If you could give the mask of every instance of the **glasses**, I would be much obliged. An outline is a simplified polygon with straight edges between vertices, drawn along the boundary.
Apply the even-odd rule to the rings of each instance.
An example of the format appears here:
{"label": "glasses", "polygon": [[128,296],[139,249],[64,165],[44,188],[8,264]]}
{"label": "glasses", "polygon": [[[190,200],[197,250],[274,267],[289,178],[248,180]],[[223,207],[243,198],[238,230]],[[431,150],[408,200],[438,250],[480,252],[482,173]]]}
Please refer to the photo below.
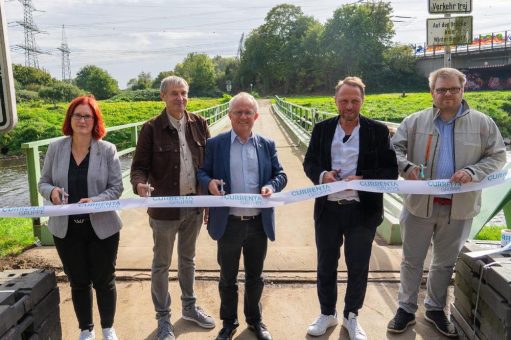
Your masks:
{"label": "glasses", "polygon": [[75,113],[72,114],[72,119],[79,121],[83,119],[84,121],[88,122],[92,120],[93,120],[94,117],[91,115],[83,115]]}
{"label": "glasses", "polygon": [[242,116],[243,114],[247,116],[251,116],[255,115],[255,112],[253,111],[233,111],[232,114],[236,116]]}
{"label": "glasses", "polygon": [[439,88],[435,89],[435,92],[438,94],[445,95],[449,90],[449,93],[453,94],[457,94],[461,91],[461,87],[453,87],[449,88]]}

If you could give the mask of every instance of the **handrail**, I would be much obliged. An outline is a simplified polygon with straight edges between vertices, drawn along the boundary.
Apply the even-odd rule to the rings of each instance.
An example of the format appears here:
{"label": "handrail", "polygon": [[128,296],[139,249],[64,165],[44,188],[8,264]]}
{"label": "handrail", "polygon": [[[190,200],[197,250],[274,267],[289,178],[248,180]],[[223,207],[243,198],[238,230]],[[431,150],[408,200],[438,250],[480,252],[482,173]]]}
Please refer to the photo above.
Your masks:
{"label": "handrail", "polygon": [[[298,128],[310,136],[315,123],[319,122],[325,119],[333,117],[337,115],[336,113],[321,111],[314,108],[309,108],[285,101],[285,100],[275,95],[277,108],[286,115],[295,125]],[[400,124],[394,123],[382,121],[379,121],[387,126],[393,135]]]}
{"label": "handrail", "polygon": [[[31,206],[43,206],[43,200],[39,194],[37,186],[41,175],[40,152],[39,147],[45,146],[55,141],[65,137],[60,136],[31,142],[22,143],[21,148],[25,150],[27,163],[27,168],[28,182],[30,202]],[[118,151],[119,155],[123,155],[134,151],[138,140],[139,127],[146,122],[144,121],[109,127],[105,130],[109,132],[127,129],[131,130],[130,137],[130,145],[124,149]],[[209,126],[216,124],[221,118],[227,114],[228,108],[228,103],[224,103],[219,105],[196,111],[194,113],[201,115],[206,119]],[[34,226],[40,226],[40,219],[34,219]],[[39,238],[38,232],[38,228],[35,228],[35,233]],[[122,176],[126,176],[129,172],[125,172]]]}

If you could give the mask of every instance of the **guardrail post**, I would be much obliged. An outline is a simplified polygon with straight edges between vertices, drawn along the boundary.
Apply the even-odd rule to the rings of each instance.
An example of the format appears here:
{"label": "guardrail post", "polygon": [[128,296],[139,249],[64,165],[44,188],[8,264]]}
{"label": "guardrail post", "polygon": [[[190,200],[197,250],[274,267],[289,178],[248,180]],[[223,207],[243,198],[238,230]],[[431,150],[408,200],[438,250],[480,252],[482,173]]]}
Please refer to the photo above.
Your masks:
{"label": "guardrail post", "polygon": [[138,140],[138,131],[137,126],[133,126],[132,128],[131,126],[131,145],[132,147],[136,147]]}
{"label": "guardrail post", "polygon": [[317,119],[317,110],[313,108],[312,110],[311,108],[311,116],[312,114],[311,119],[312,126],[313,128],[316,123]]}
{"label": "guardrail post", "polygon": [[[27,163],[27,171],[29,188],[29,192],[30,202],[31,206],[43,206],[43,201],[41,197],[38,192],[38,187],[37,187],[40,175],[39,150],[37,146],[35,147],[30,147],[26,149]],[[33,226],[34,236],[40,239],[41,237],[41,222],[40,218],[33,218]]]}
{"label": "guardrail post", "polygon": [[502,210],[503,210],[507,227],[509,229],[511,229],[511,201],[507,203]]}

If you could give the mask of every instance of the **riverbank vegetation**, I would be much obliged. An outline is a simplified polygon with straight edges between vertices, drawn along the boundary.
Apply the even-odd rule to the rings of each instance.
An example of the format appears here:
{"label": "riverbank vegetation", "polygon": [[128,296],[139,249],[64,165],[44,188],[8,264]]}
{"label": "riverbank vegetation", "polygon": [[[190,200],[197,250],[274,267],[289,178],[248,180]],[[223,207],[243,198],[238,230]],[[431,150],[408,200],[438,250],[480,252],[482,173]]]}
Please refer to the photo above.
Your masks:
{"label": "riverbank vegetation", "polygon": [[[429,92],[415,93],[398,93],[366,95],[365,102],[361,112],[367,116],[379,120],[400,123],[405,117],[414,112],[428,108],[432,105],[431,96]],[[485,113],[494,119],[504,137],[511,138],[511,91],[480,91],[478,92],[465,92],[464,96],[470,107]],[[319,110],[333,113],[337,112],[333,98],[333,96],[303,96],[299,97],[286,97],[285,100],[306,107],[315,108]]]}
{"label": "riverbank vegetation", "polygon": [[[68,103],[47,104],[40,101],[33,101],[26,103],[21,103],[17,105],[18,115],[18,123],[16,127],[8,133],[0,135],[0,148],[4,156],[11,156],[22,155],[21,144],[27,142],[61,136],[61,129]],[[100,107],[107,127],[131,123],[144,121],[159,114],[164,107],[164,103],[160,101],[142,101],[132,102],[100,101]],[[188,111],[195,111],[214,106],[226,101],[228,97],[222,98],[189,98]],[[111,137],[115,137],[119,132],[105,139],[115,142]]]}
{"label": "riverbank vegetation", "polygon": [[28,218],[0,218],[0,258],[9,255],[16,255],[20,253],[29,246],[33,245],[36,240],[33,234],[32,223],[32,219]]}

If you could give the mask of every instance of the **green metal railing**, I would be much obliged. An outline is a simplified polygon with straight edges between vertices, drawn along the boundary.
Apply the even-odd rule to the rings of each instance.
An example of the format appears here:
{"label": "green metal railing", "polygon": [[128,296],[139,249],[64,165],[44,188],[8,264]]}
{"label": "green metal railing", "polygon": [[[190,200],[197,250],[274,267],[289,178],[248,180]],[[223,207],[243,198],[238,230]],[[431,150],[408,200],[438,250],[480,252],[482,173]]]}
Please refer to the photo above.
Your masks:
{"label": "green metal railing", "polygon": [[[275,96],[276,100],[276,107],[293,122],[294,126],[298,128],[310,136],[313,128],[316,123],[335,116],[338,114],[336,113],[321,111],[314,108],[309,108],[288,102],[277,96]],[[381,121],[381,123],[385,124],[393,134],[399,125],[400,124]]]}
{"label": "green metal railing", "polygon": [[[47,146],[52,142],[59,139],[64,138],[64,136],[30,142],[21,144],[21,148],[25,150],[27,165],[28,182],[30,202],[31,206],[43,206],[43,198],[39,195],[37,186],[41,175],[40,152],[40,147]],[[130,129],[130,140],[129,147],[118,151],[119,157],[130,153],[134,151],[138,140],[139,127],[146,122],[138,122],[106,128],[107,132]],[[212,126],[228,113],[228,103],[224,103],[216,106],[196,111],[195,113],[204,117],[207,121],[209,126]],[[34,218],[34,234],[40,238],[40,233],[39,229],[41,222],[39,218]],[[129,176],[129,170],[123,171],[123,178]]]}

